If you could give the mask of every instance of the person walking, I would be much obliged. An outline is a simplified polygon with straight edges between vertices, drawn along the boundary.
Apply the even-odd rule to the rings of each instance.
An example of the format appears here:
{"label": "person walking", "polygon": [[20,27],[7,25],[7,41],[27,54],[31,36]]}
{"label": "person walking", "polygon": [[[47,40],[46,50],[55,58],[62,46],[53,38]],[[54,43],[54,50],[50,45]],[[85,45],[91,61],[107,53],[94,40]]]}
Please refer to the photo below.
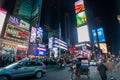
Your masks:
{"label": "person walking", "polygon": [[97,67],[97,69],[99,72],[100,76],[102,80],[107,80],[107,76],[106,71],[108,70],[106,66],[104,65],[102,61],[100,61]]}
{"label": "person walking", "polygon": [[107,67],[109,72],[110,72],[111,78],[113,77],[113,70],[115,69],[115,65],[112,61],[108,60],[106,64]]}

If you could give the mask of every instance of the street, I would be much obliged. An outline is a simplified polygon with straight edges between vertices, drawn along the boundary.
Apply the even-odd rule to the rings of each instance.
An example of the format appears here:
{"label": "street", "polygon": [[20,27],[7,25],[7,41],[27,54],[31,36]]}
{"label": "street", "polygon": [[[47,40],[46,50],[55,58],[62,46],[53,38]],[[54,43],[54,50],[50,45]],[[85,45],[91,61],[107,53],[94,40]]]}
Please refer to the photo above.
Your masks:
{"label": "street", "polygon": [[[23,80],[71,80],[71,77],[72,71],[68,70],[71,68],[67,67],[64,69],[58,69],[54,66],[52,66],[47,69],[47,73],[40,79],[31,78],[27,79],[29,78],[25,79]],[[101,80],[98,72],[96,68],[96,66],[91,66],[90,69],[90,79],[89,80]],[[119,73],[116,71],[115,70],[113,74],[116,80],[120,80],[120,75],[119,77],[120,74],[120,73]],[[88,80],[88,79],[86,75],[81,75],[81,80]],[[108,80],[110,80],[110,74],[111,73],[107,72],[108,78]]]}

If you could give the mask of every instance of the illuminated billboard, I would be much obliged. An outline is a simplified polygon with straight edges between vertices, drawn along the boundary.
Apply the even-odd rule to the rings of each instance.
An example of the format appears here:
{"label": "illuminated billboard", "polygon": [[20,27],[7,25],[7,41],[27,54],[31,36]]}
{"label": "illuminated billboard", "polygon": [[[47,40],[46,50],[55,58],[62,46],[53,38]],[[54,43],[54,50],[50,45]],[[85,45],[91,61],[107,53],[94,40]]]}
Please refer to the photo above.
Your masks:
{"label": "illuminated billboard", "polygon": [[2,30],[5,20],[7,12],[7,11],[1,8],[0,9],[0,36],[2,31]]}
{"label": "illuminated billboard", "polygon": [[8,21],[8,22],[13,24],[19,27],[20,23],[20,19],[17,18],[13,16],[9,16]]}
{"label": "illuminated billboard", "polygon": [[88,27],[89,26],[85,25],[77,28],[78,38],[78,42],[81,42],[90,41],[90,39]]}
{"label": "illuminated billboard", "polygon": [[97,34],[95,29],[93,29],[92,32],[93,42],[96,43],[97,43]]}
{"label": "illuminated billboard", "polygon": [[46,49],[45,48],[37,47],[36,52],[36,56],[46,56]]}
{"label": "illuminated billboard", "polygon": [[87,23],[87,20],[86,15],[84,10],[83,12],[81,12],[77,14],[76,14],[77,26],[78,27],[83,25]]}
{"label": "illuminated billboard", "polygon": [[34,27],[32,27],[31,30],[30,42],[32,43],[36,43],[36,28]]}
{"label": "illuminated billboard", "polygon": [[9,39],[18,41],[23,42],[29,42],[29,40],[30,32],[19,27],[16,27],[15,25],[8,23],[5,31],[4,38],[8,38]]}
{"label": "illuminated billboard", "polygon": [[37,40],[41,43],[42,43],[43,33],[43,29],[41,27],[37,26],[36,29],[36,34]]}
{"label": "illuminated billboard", "polygon": [[100,49],[101,49],[103,53],[108,53],[107,47],[106,43],[99,43]]}
{"label": "illuminated billboard", "polygon": [[103,28],[98,28],[97,30],[98,38],[99,42],[105,42],[105,40]]}
{"label": "illuminated billboard", "polygon": [[18,27],[21,27],[27,30],[31,29],[30,28],[30,24],[22,20],[20,20],[20,26]]}
{"label": "illuminated billboard", "polygon": [[76,1],[75,4],[75,12],[78,13],[83,11],[84,10],[85,10],[84,4],[83,0],[78,0],[80,1]]}

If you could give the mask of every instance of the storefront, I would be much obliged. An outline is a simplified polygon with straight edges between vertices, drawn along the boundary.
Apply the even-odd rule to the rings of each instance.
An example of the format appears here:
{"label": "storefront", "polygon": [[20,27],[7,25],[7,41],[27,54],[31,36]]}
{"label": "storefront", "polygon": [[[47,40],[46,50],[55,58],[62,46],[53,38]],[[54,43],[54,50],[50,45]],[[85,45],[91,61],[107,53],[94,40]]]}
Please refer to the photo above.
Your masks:
{"label": "storefront", "polygon": [[0,39],[0,54],[3,56],[13,56],[17,58],[19,57],[23,57],[27,55],[28,49],[28,44],[24,44],[17,42],[12,41],[4,39]]}

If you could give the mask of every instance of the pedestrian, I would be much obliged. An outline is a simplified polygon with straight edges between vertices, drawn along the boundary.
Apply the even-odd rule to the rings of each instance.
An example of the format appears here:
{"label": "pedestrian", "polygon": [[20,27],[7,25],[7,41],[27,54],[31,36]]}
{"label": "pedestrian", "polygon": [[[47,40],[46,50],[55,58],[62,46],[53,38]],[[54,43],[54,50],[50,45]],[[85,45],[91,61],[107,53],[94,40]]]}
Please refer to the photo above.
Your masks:
{"label": "pedestrian", "polygon": [[100,76],[102,80],[107,80],[107,76],[106,71],[108,70],[106,66],[104,65],[102,61],[100,61],[97,67],[97,69],[99,72]]}
{"label": "pedestrian", "polygon": [[109,72],[110,72],[111,76],[112,78],[113,76],[113,71],[115,68],[115,64],[110,60],[108,60],[106,64],[107,67]]}
{"label": "pedestrian", "polygon": [[117,70],[120,74],[120,61],[117,65]]}
{"label": "pedestrian", "polygon": [[81,63],[77,58],[76,65],[76,71],[75,72],[76,76],[76,80],[80,80],[80,71]]}

